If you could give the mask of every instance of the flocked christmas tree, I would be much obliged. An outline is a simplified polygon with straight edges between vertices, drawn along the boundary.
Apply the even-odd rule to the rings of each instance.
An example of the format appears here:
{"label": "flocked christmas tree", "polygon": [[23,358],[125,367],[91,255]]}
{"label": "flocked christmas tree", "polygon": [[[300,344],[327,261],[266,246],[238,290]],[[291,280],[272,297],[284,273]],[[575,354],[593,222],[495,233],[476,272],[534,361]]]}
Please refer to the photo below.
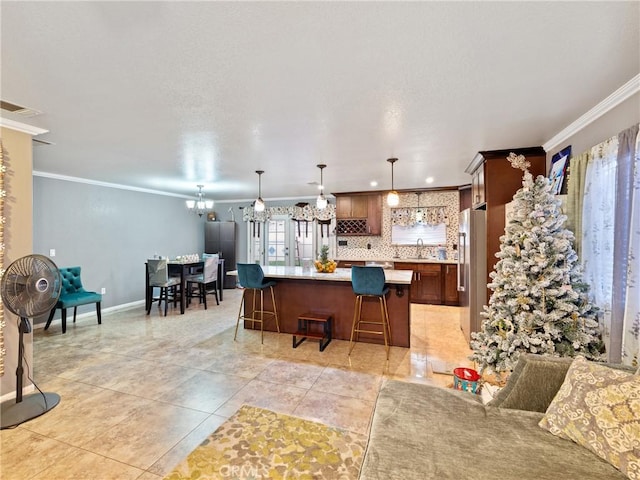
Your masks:
{"label": "flocked christmas tree", "polygon": [[474,353],[469,357],[477,363],[480,371],[495,372],[500,377],[501,373],[512,370],[520,354],[528,352],[556,356],[572,356],[580,354],[592,359],[600,359],[602,343],[598,325],[596,308],[587,299],[588,285],[584,284],[578,259],[573,247],[574,233],[562,227],[567,217],[560,212],[560,202],[551,192],[550,180],[540,175],[534,180],[528,169],[530,165],[523,156],[511,153],[508,158],[513,167],[524,170],[523,187],[514,195],[512,215],[503,235],[495,271],[490,274],[491,280],[489,287],[493,292],[482,314],[484,318],[481,331],[472,334],[471,347]]}

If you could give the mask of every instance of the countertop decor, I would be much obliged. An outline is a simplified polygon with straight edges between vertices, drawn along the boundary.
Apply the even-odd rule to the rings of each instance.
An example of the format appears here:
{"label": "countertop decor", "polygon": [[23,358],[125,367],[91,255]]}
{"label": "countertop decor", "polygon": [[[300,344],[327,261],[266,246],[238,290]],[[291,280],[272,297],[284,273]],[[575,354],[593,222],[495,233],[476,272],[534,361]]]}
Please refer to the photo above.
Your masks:
{"label": "countertop decor", "polygon": [[337,266],[337,262],[328,258],[329,246],[324,244],[321,249],[321,253],[319,259],[314,262],[315,268],[318,273],[333,273]]}

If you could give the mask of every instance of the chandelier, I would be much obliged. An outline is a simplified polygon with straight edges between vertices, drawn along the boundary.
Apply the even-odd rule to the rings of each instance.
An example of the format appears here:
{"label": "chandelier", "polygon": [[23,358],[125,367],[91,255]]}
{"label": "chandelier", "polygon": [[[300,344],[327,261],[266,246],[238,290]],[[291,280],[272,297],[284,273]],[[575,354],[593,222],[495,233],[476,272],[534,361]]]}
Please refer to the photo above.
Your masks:
{"label": "chandelier", "polygon": [[196,200],[186,200],[186,204],[188,209],[193,212],[198,214],[200,217],[208,211],[213,209],[214,204],[213,200],[206,200],[202,191],[204,185],[197,185],[198,191],[196,196]]}

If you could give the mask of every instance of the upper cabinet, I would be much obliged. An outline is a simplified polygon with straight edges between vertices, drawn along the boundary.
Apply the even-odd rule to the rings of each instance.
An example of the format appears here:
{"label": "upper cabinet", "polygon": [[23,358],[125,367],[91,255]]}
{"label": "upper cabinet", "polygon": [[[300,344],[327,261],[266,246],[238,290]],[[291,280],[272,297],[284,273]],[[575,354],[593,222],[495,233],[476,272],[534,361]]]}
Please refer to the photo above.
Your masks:
{"label": "upper cabinet", "polygon": [[483,162],[478,167],[472,174],[472,184],[471,191],[472,201],[472,205],[474,209],[482,208],[486,204],[485,197],[485,163]]}
{"label": "upper cabinet", "polygon": [[356,218],[361,219],[366,219],[368,215],[368,195],[354,195],[346,196],[336,196],[336,217],[340,219],[352,219]]}
{"label": "upper cabinet", "polygon": [[381,235],[382,225],[382,197],[380,193],[372,194],[334,194],[336,201],[336,208],[337,230],[338,235]]}
{"label": "upper cabinet", "polygon": [[512,167],[510,162],[506,159],[511,152],[524,155],[531,165],[529,169],[534,178],[538,175],[545,175],[546,168],[546,155],[543,147],[531,147],[527,148],[521,148],[478,152],[465,171],[472,175],[472,209],[487,209],[499,205],[503,205],[512,200],[514,194],[522,185],[523,174],[522,170]]}

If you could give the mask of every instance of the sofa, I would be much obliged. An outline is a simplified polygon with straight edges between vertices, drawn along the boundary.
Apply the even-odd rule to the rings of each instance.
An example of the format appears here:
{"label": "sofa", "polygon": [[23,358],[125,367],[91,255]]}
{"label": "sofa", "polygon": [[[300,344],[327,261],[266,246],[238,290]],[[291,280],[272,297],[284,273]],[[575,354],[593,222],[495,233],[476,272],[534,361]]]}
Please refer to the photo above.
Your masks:
{"label": "sofa", "polygon": [[[596,479],[609,480],[628,477],[621,471],[586,448],[570,440],[553,434],[539,425],[564,383],[573,359],[522,355],[503,389],[485,406],[479,396],[468,392],[427,385],[388,380],[381,389],[374,412],[369,440],[359,480],[462,479],[486,480],[515,479],[519,480]],[[608,365],[626,377],[633,376],[635,370],[627,367]]]}

